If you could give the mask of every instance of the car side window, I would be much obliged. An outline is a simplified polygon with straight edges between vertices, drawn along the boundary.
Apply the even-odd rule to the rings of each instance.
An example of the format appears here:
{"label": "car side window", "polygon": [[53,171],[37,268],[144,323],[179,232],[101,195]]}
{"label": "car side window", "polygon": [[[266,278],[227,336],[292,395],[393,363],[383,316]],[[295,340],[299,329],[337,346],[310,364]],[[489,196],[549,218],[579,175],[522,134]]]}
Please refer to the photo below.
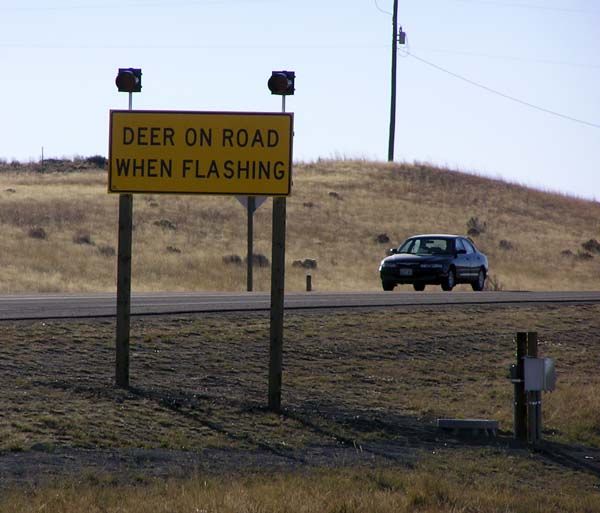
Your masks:
{"label": "car side window", "polygon": [[461,239],[456,239],[455,244],[455,251],[457,252],[461,250],[465,250],[466,252],[466,249],[463,244]]}
{"label": "car side window", "polygon": [[465,239],[462,239],[462,241],[467,252],[467,254],[471,254],[475,252],[474,248],[473,247],[469,241]]}
{"label": "car side window", "polygon": [[403,243],[398,249],[398,253],[414,253],[414,248],[415,244],[414,240],[408,240]]}

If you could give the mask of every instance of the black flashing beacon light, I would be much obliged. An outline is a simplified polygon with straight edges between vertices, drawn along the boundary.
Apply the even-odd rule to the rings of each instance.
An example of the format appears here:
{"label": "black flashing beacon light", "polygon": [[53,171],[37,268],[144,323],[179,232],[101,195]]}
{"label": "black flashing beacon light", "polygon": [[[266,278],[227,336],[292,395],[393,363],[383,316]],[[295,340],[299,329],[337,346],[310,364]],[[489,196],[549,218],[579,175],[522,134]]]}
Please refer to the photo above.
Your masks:
{"label": "black flashing beacon light", "polygon": [[119,68],[117,78],[116,76],[115,83],[119,92],[126,92],[130,93],[137,92],[141,92],[142,84],[141,78],[143,70],[135,68]]}
{"label": "black flashing beacon light", "polygon": [[268,87],[272,94],[277,95],[293,95],[295,90],[295,71],[273,71],[271,76],[268,81]]}

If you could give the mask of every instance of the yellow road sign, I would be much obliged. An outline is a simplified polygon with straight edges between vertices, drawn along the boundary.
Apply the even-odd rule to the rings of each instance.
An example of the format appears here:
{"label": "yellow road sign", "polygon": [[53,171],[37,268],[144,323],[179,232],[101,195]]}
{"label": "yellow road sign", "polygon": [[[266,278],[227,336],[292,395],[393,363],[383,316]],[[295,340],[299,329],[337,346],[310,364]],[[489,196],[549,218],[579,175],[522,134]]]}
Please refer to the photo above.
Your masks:
{"label": "yellow road sign", "polygon": [[293,113],[184,112],[170,111],[133,111],[111,110],[110,115],[109,167],[109,193],[171,193],[257,195],[285,196],[290,194],[292,165]]}

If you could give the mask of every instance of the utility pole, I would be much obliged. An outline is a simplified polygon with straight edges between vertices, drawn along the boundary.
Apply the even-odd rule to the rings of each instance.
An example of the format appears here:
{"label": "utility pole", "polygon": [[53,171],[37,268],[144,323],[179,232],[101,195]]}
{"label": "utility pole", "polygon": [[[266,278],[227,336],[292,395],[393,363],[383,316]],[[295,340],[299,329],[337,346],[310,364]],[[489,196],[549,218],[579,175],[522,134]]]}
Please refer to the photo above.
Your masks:
{"label": "utility pole", "polygon": [[398,31],[398,0],[394,0],[393,8],[392,21],[393,28],[392,47],[391,85],[390,127],[389,132],[388,161],[392,162],[394,158],[395,127],[396,115],[396,100],[397,78],[397,52],[399,44],[404,45],[406,40],[406,35],[402,30],[402,26]]}
{"label": "utility pole", "polygon": [[392,46],[391,88],[391,96],[390,119],[389,135],[388,158],[388,162],[392,162],[394,159],[395,124],[396,110],[396,104],[397,60],[397,52],[398,14],[398,0],[394,0],[392,20],[393,29]]}

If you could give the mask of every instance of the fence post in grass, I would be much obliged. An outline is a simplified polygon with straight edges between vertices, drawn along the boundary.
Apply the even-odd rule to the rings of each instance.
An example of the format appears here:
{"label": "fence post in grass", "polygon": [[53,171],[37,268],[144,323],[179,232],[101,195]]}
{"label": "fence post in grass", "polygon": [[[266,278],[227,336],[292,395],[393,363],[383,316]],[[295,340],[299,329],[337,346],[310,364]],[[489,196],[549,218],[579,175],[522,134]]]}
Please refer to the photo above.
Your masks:
{"label": "fence post in grass", "polygon": [[527,347],[527,333],[519,331],[516,335],[516,365],[514,368],[514,374],[511,376],[514,386],[513,421],[513,427],[515,439],[524,442],[527,440],[527,408],[524,379],[524,359],[526,355]]}
{"label": "fence post in grass", "polygon": [[[541,416],[542,412],[541,407],[541,398],[542,392],[538,390],[539,391],[527,391],[527,422],[528,432],[527,439],[530,444],[535,444],[541,440],[541,427],[542,421]],[[537,332],[527,332],[527,357],[536,358],[538,357],[538,341]]]}
{"label": "fence post in grass", "polygon": [[272,256],[270,338],[269,382],[268,403],[269,409],[274,412],[279,412],[281,408],[282,373],[284,318],[284,288],[285,254],[286,206],[286,197],[275,197],[273,201]]}
{"label": "fence post in grass", "polygon": [[129,387],[129,353],[130,331],[130,307],[131,285],[131,264],[133,199],[131,194],[121,194],[119,198],[119,224],[118,247],[117,292],[117,302],[116,357],[116,369],[115,374],[117,386],[124,388]]}

